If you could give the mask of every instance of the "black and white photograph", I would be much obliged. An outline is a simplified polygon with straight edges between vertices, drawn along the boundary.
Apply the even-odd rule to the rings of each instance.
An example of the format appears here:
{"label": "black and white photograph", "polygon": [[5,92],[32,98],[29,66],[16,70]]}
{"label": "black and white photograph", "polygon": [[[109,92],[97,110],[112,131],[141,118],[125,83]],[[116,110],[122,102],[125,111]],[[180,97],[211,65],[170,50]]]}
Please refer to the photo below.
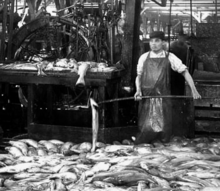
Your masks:
{"label": "black and white photograph", "polygon": [[0,191],[220,191],[220,0],[0,0]]}

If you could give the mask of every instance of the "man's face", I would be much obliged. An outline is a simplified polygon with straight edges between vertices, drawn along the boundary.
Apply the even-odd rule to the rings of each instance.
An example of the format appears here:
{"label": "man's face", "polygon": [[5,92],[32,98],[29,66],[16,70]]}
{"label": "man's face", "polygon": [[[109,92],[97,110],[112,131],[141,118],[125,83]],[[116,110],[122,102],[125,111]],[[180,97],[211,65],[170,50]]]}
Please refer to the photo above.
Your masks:
{"label": "man's face", "polygon": [[163,40],[162,40],[158,38],[152,38],[151,40],[150,38],[149,44],[152,51],[157,52],[161,51],[163,48]]}

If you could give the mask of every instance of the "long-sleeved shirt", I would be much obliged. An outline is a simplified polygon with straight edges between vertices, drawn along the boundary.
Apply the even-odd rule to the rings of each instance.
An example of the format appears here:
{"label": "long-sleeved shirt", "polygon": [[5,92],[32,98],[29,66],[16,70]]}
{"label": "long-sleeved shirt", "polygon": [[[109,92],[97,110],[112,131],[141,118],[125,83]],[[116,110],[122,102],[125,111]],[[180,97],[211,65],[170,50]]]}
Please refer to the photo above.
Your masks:
{"label": "long-sleeved shirt", "polygon": [[[141,55],[138,62],[137,69],[137,75],[142,75],[143,71],[143,67],[144,63],[146,60],[148,56],[149,52],[150,52],[150,58],[161,58],[166,57],[167,52],[163,51],[157,54],[152,51],[150,51],[148,52],[147,52]],[[184,72],[187,68],[187,66],[183,64],[181,60],[176,56],[172,53],[169,53],[168,58],[170,62],[171,66],[172,69],[177,72],[180,73]]]}

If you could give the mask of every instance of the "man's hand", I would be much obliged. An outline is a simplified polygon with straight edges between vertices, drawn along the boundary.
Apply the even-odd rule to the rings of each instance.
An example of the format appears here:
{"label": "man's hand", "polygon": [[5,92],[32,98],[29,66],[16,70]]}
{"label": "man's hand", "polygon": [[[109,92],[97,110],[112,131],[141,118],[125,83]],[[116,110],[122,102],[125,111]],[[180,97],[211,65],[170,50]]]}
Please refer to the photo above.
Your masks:
{"label": "man's hand", "polygon": [[191,75],[189,74],[188,70],[185,70],[182,74],[190,87],[192,94],[193,98],[196,99],[200,99],[201,97],[201,96],[198,92],[196,88],[193,80]]}
{"label": "man's hand", "polygon": [[140,101],[141,100],[142,92],[141,91],[137,91],[134,96],[135,101]]}
{"label": "man's hand", "polygon": [[192,91],[192,95],[194,99],[201,99],[201,96],[196,89],[193,89]]}

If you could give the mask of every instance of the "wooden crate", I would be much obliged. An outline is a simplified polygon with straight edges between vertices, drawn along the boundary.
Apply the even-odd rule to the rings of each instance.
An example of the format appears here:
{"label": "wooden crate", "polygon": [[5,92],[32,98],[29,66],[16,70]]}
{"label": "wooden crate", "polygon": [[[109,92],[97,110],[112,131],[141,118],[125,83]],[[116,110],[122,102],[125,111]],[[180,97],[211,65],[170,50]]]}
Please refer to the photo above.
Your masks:
{"label": "wooden crate", "polygon": [[185,98],[172,98],[172,132],[174,136],[182,136],[190,138],[193,138],[195,135],[194,113],[194,106],[193,99]]}
{"label": "wooden crate", "polygon": [[[194,101],[195,109],[195,131],[201,132],[216,133],[220,133],[220,99],[217,98],[220,98],[220,82],[218,83],[213,83],[205,81],[204,82],[200,81],[200,83],[196,82],[196,88],[203,98],[203,99],[196,100]],[[186,85],[186,95],[191,95],[190,89],[188,85]]]}
{"label": "wooden crate", "polygon": [[[92,128],[90,127],[81,127],[61,126],[47,125],[31,124],[28,130],[28,133],[29,137],[35,140],[43,140],[56,139],[64,141],[71,141],[75,143],[79,143],[87,141],[92,143]],[[100,128],[99,130],[98,137],[98,141],[100,141],[106,143],[111,143],[114,141],[121,141],[125,139],[131,139],[132,136],[136,136],[137,130],[137,126],[126,126],[124,127],[118,127]]]}
{"label": "wooden crate", "polygon": [[[28,133],[29,137],[36,140],[40,140],[57,139],[65,141],[70,141],[78,143],[86,141],[92,142],[92,127],[87,127],[56,125],[43,124],[31,123],[28,129]],[[183,136],[191,138],[194,137],[194,110],[193,99],[180,98],[172,98],[172,127],[174,136]],[[98,141],[106,143],[111,143],[114,141],[121,141],[125,139],[131,139],[132,136],[136,136],[138,132],[138,128],[136,124],[130,125],[117,127],[113,127],[99,128]]]}

